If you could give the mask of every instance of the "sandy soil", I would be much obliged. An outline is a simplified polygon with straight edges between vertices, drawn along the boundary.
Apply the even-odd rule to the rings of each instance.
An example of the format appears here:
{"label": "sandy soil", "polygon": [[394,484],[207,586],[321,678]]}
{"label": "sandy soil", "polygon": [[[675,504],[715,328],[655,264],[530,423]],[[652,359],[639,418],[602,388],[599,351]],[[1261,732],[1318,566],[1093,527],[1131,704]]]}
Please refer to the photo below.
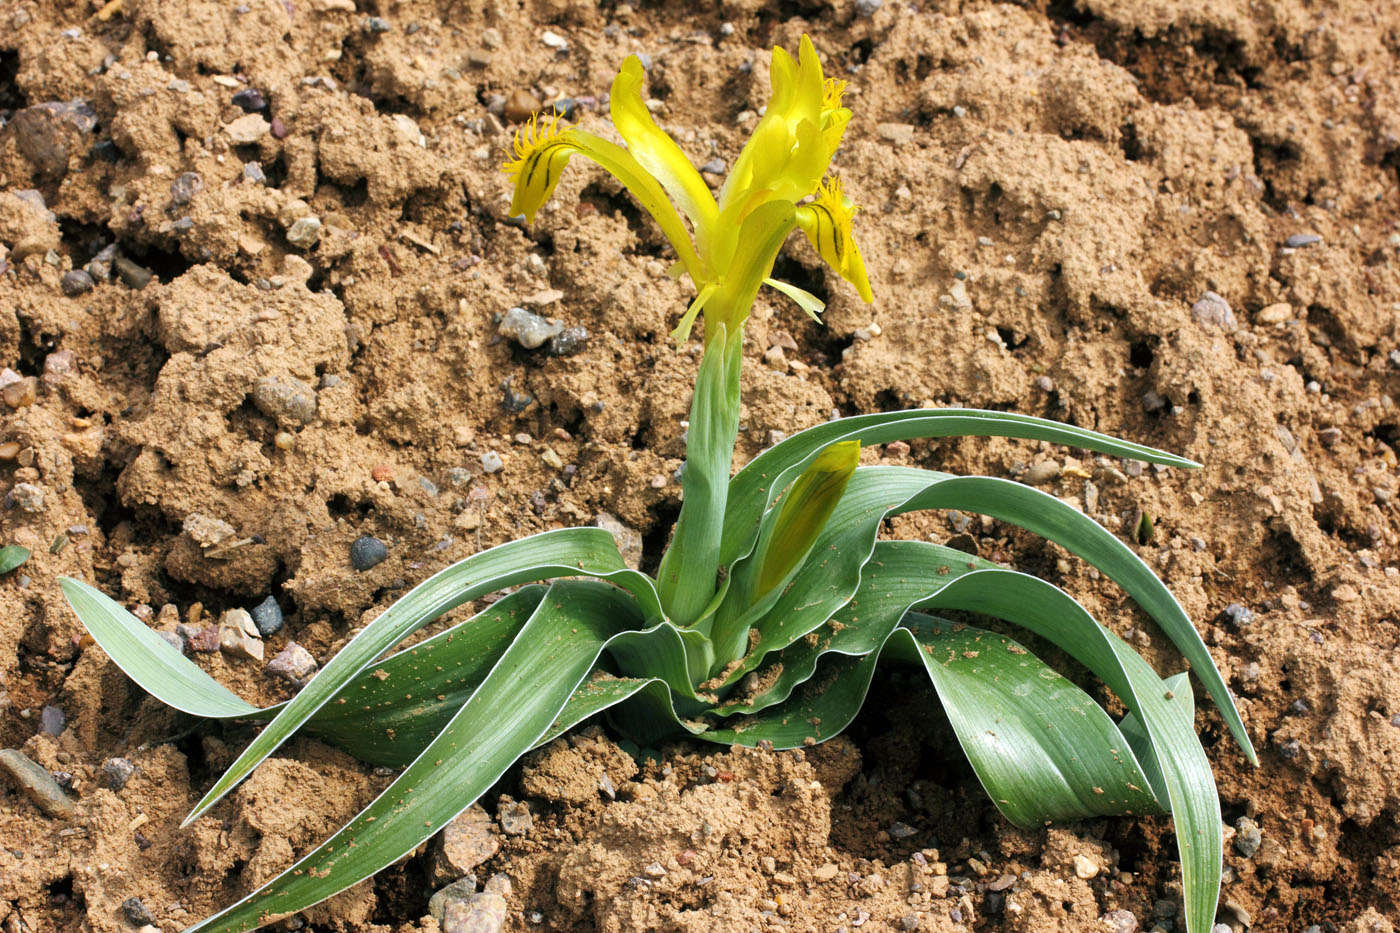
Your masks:
{"label": "sandy soil", "polygon": [[[0,0],[0,486],[0,542],[26,545],[34,557],[0,582],[0,741],[71,781],[72,818],[50,817],[0,780],[0,930],[132,930],[132,896],[162,931],[179,930],[281,869],[388,781],[338,750],[297,740],[189,832],[176,824],[251,731],[198,724],[149,700],[87,643],[54,584],[61,573],[94,581],[164,632],[276,597],[287,623],[266,641],[269,659],[294,640],[322,661],[407,586],[473,551],[537,530],[615,516],[638,536],[643,565],[654,564],[679,501],[675,472],[696,356],[665,338],[688,298],[666,275],[663,242],[607,177],[578,163],[535,226],[512,224],[499,160],[522,101],[567,98],[590,129],[620,58],[646,53],[658,116],[698,163],[733,160],[767,95],[767,47],[812,33],[856,111],[837,167],[863,212],[856,226],[878,298],[867,308],[796,238],[778,272],[830,302],[824,328],[771,297],[755,310],[740,456],[835,414],[924,405],[992,407],[1052,417],[1174,450],[1206,464],[1199,472],[1146,469],[1019,441],[913,443],[880,450],[884,460],[1035,479],[1133,541],[1194,616],[1240,702],[1262,764],[1250,769],[1209,712],[1199,714],[1231,829],[1220,921],[1236,931],[1387,931],[1400,906],[1400,471],[1400,9],[1370,0],[1030,0],[1024,4],[734,0],[698,5],[428,0],[123,0],[119,10],[82,0]],[[491,856],[472,871],[509,878],[507,928],[525,930],[1176,930],[1174,846],[1167,820],[1122,820],[1019,833],[983,797],[925,683],[893,670],[849,735],[803,755],[670,747],[640,768],[602,731],[585,732],[532,756],[483,800]],[[891,532],[974,547],[1063,584],[1167,673],[1180,661],[1120,592],[1056,548],[997,524],[940,514],[899,518]],[[436,844],[306,916],[315,930],[437,930],[425,904],[445,870]],[[572,356],[525,350],[496,334],[496,316],[519,303],[589,332]],[[285,697],[290,687],[256,662],[214,652],[193,656],[250,701]],[[362,534],[384,541],[388,559],[355,572],[348,548]],[[534,825],[512,836],[494,820],[524,802]],[[103,766],[117,756],[137,769],[118,791]]]}

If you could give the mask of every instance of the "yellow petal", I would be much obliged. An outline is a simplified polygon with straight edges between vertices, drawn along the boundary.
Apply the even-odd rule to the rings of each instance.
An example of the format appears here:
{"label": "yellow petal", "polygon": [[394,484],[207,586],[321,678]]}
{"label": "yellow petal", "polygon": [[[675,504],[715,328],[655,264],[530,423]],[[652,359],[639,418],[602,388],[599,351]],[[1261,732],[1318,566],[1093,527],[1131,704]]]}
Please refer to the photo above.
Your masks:
{"label": "yellow petal", "polygon": [[610,109],[614,124],[625,141],[631,154],[644,169],[659,181],[675,202],[688,217],[698,234],[708,233],[715,223],[718,211],[710,190],[678,145],[655,123],[642,98],[641,90],[644,80],[644,70],[637,56],[628,56],[612,84]]}
{"label": "yellow petal", "polygon": [[515,158],[503,166],[503,171],[510,175],[515,185],[510,211],[511,216],[522,215],[531,223],[539,209],[552,194],[571,156],[579,150],[573,139],[573,130],[559,128],[560,119],[557,115],[542,124],[535,115],[517,132],[514,142]]}
{"label": "yellow petal", "polygon": [[813,294],[790,283],[771,278],[765,278],[764,283],[786,295],[801,307],[804,312],[816,323],[821,324],[820,314],[825,308],[825,304]]}
{"label": "yellow petal", "polygon": [[823,260],[855,287],[863,301],[870,303],[873,299],[863,259],[852,235],[852,220],[856,210],[844,197],[839,179],[833,179],[820,188],[814,201],[797,209],[796,221]]}

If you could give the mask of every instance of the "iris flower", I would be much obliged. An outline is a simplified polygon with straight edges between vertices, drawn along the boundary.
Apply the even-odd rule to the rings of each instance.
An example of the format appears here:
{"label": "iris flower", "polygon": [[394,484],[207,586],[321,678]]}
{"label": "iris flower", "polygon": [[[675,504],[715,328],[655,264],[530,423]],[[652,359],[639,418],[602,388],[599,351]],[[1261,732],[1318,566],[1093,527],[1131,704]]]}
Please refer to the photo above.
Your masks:
{"label": "iris flower", "polygon": [[869,303],[872,296],[863,260],[851,232],[856,209],[844,196],[839,178],[826,176],[852,112],[841,105],[845,82],[825,77],[811,40],[803,35],[797,58],[778,46],[772,52],[770,103],[716,197],[676,142],[655,123],[643,100],[644,67],[636,56],[627,58],[612,85],[610,107],[613,122],[626,148],[560,122],[560,117],[534,118],[515,136],[515,158],[503,167],[516,184],[510,212],[530,220],[551,195],[571,157],[577,153],[594,161],[619,180],[655,221],[679,257],[671,274],[690,276],[697,295],[672,335],[684,342],[697,315],[704,313],[710,336],[722,329],[735,335],[747,317],[760,285],[765,283],[789,296],[815,320],[824,304],[797,286],[769,278],[778,251],[792,230],[800,227],[820,256]]}

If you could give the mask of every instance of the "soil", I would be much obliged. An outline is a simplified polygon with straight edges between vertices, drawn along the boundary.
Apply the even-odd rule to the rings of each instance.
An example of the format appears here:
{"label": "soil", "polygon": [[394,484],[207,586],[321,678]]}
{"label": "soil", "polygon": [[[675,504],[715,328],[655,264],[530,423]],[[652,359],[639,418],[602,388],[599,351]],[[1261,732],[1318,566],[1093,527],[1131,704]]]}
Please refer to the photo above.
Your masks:
{"label": "soil", "polygon": [[[520,99],[571,99],[584,127],[604,128],[603,96],[622,57],[644,52],[657,115],[696,161],[732,161],[767,98],[767,49],[811,33],[855,114],[838,161],[877,298],[867,307],[796,237],[776,272],[829,302],[823,327],[768,293],[752,317],[739,459],[832,415],[933,404],[1005,409],[1062,420],[1185,454],[1203,470],[1152,469],[1027,442],[967,440],[888,445],[868,459],[1038,480],[1131,541],[1196,618],[1261,754],[1250,768],[1209,709],[1198,712],[1230,828],[1250,817],[1262,833],[1257,848],[1229,834],[1220,920],[1234,930],[1387,932],[1400,910],[1400,410],[1400,7],[1368,0],[1029,0],[1025,3],[759,0],[687,5],[429,0],[0,0],[0,485],[0,541],[34,553],[0,584],[0,742],[71,778],[75,817],[48,817],[8,781],[0,781],[0,930],[132,930],[123,901],[138,896],[159,930],[174,931],[233,901],[323,837],[390,780],[334,748],[297,739],[189,831],[177,824],[252,731],[199,723],[148,698],[87,641],[54,582],[62,574],[93,581],[163,632],[276,596],[287,618],[266,656],[296,640],[321,662],[408,586],[469,553],[534,531],[617,517],[653,567],[678,508],[681,437],[697,355],[666,338],[689,296],[666,276],[665,242],[608,177],[577,160],[534,226],[511,222],[501,161]],[[1018,832],[997,815],[962,758],[926,682],[892,668],[848,734],[804,753],[676,745],[636,763],[596,726],[532,755],[482,801],[490,818],[526,803],[534,818],[474,871],[509,878],[508,930],[1176,930],[1179,881],[1169,820],[1125,819]],[[896,519],[891,534],[954,542],[1063,584],[1166,674],[1180,658],[1120,591],[1061,550],[1005,526],[942,513]],[[288,929],[430,931],[435,845],[284,926]],[[589,333],[574,355],[524,350],[496,334],[497,316],[518,303]],[[256,661],[196,653],[209,672],[249,701],[271,702],[291,690]],[[363,573],[350,567],[349,545],[363,534],[381,539],[389,557]],[[137,767],[120,791],[107,786],[102,765],[119,756]]]}

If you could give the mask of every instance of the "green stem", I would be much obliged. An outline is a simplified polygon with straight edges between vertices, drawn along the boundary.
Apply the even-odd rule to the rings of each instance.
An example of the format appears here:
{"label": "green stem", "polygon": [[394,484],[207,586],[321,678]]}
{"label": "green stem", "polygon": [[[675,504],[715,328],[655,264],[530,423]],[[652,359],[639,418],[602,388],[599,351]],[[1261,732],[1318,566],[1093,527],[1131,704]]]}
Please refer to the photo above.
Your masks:
{"label": "green stem", "polygon": [[706,345],[691,406],[682,489],[682,506],[670,545],[661,562],[658,579],[661,602],[667,617],[677,625],[690,625],[701,617],[717,593],[720,545],[734,447],[737,436],[740,402],[739,378],[742,359],[743,328],[741,324],[731,334],[720,324],[707,328]]}

